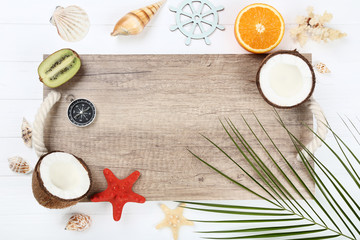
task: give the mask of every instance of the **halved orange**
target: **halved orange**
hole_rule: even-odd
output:
[[[280,14],[276,9],[269,5],[261,3],[256,3],[248,6],[241,10],[238,15],[236,19],[235,26],[235,36],[240,45],[250,52],[257,53],[264,53],[269,51],[275,48],[281,41],[283,37],[285,28],[284,20]]]

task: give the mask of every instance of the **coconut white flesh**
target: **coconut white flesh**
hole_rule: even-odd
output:
[[[312,73],[306,62],[301,58],[291,54],[277,54],[269,59],[262,67],[260,71],[259,81],[261,89],[265,97],[271,102],[279,106],[289,107],[294,106],[300,103],[308,97],[313,85]]]
[[[85,194],[88,190],[90,186],[90,179],[88,173],[81,163],[72,155],[67,153],[59,152],[55,152],[48,155],[43,158],[40,167],[40,175],[43,182],[45,188],[52,194],[60,198],[65,199],[72,199],[77,198]]]

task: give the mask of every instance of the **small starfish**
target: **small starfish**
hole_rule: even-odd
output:
[[[158,229],[166,227],[170,227],[172,231],[174,240],[178,240],[178,236],[179,228],[184,225],[191,225],[195,224],[193,222],[186,219],[183,215],[183,208],[186,204],[181,204],[175,209],[169,209],[166,205],[162,204],[161,207],[165,215],[165,219],[155,227]]]
[[[144,203],[146,199],[142,196],[133,192],[132,187],[133,185],[140,176],[140,172],[135,171],[125,179],[119,179],[113,174],[111,170],[104,168],[103,172],[107,182],[108,186],[106,190],[102,192],[94,194],[91,198],[91,202],[101,202],[108,201],[112,204],[113,208],[113,217],[115,221],[119,221],[121,217],[122,212],[124,205],[128,202]]]

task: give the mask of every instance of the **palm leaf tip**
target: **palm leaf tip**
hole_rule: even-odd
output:
[[[274,231],[290,229],[302,228],[316,225],[313,223],[309,223],[307,224],[290,225],[284,226],[279,226],[267,227],[249,228],[240,229],[230,230],[209,231],[198,231],[198,233],[231,233],[250,232],[257,232],[270,231]]]
[[[255,234],[242,236],[228,237],[210,237],[207,239],[248,239],[267,238],[272,238],[287,237],[291,237],[308,234],[312,234],[322,232],[327,231],[327,229],[317,229],[313,230],[296,231],[288,232],[283,232],[271,233]]]
[[[209,203],[195,202],[183,201],[179,201],[180,203],[184,203],[192,205],[197,205],[210,207],[223,208],[228,208],[243,209],[254,210],[273,211],[286,211],[283,209],[279,208],[263,207],[249,206],[231,205],[225,204]]]

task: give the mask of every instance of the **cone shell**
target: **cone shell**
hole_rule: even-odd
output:
[[[24,117],[23,120],[21,128],[22,134],[22,138],[24,142],[25,145],[30,148],[32,147],[32,130],[28,122]]]
[[[135,35],[140,33],[159,9],[164,3],[166,1],[160,1],[158,2],[153,4],[130,12],[128,13],[117,22],[112,33],[111,34],[112,36],[121,35]]]
[[[90,216],[83,214],[74,214],[69,220],[65,229],[66,230],[78,231],[80,232],[84,231],[89,228],[91,223],[91,219]]]
[[[22,158],[18,156],[13,157],[8,159],[9,164],[9,168],[14,172],[19,173],[26,174],[30,172],[31,172],[31,168],[27,161],[26,161]]]
[[[63,40],[71,42],[75,42],[81,40],[87,35],[90,25],[89,19],[87,13],[81,8],[77,6],[73,5],[74,6],[69,6],[65,8],[58,6],[55,10],[52,17],[51,17],[50,21],[53,25],[57,27],[58,34]]]

